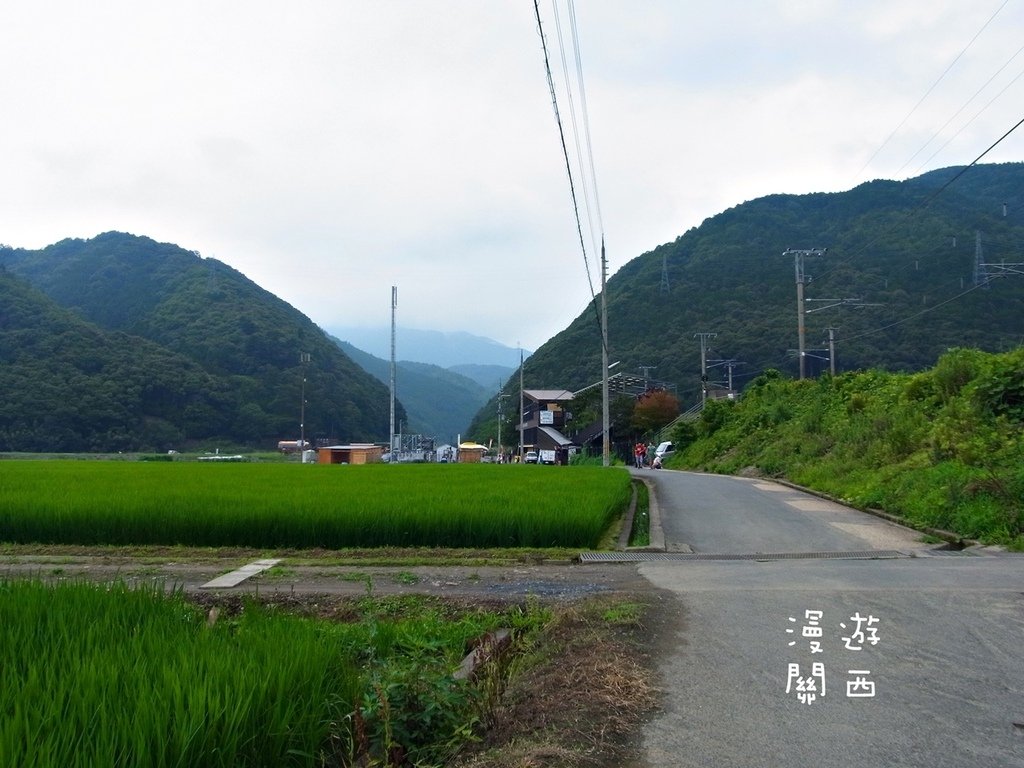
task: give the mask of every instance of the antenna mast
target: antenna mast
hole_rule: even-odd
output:
[[[391,341],[390,348],[391,352],[390,363],[390,415],[389,438],[390,463],[395,464],[395,398],[396,376],[396,329],[395,322],[397,302],[397,287],[392,285],[391,294]]]

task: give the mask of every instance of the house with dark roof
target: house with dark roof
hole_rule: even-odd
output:
[[[520,426],[524,450],[534,450],[543,456],[553,456],[553,464],[567,464],[571,453],[579,446],[563,434],[572,423],[572,414],[568,407],[574,397],[573,393],[566,390],[550,390],[528,389],[523,391],[523,416]]]

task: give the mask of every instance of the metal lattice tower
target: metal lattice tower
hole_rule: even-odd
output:
[[[662,269],[660,289],[662,293],[668,293],[670,289],[667,266],[667,254],[663,254],[662,263]]]
[[[989,286],[990,276],[983,258],[981,231],[976,231],[975,246],[974,286],[983,286],[987,289]]]

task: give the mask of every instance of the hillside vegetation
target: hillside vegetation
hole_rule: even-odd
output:
[[[990,352],[1010,351],[1024,340],[1024,279],[1018,274],[976,282],[976,256],[991,264],[1022,262],[1019,243],[1024,242],[1024,163],[973,166],[946,187],[962,168],[946,168],[904,181],[873,180],[841,193],[777,194],[745,202],[711,217],[668,243],[630,259],[607,281],[609,360],[619,363],[614,372],[638,376],[642,367],[676,394],[683,411],[701,400],[701,346],[697,333],[711,334],[706,337],[709,387],[727,387],[729,361],[733,361],[733,389],[740,390],[766,369],[798,376],[795,259],[786,249],[828,249],[822,256],[805,258],[807,376],[829,371],[828,328],[834,329],[836,372],[871,369],[912,372],[932,366],[945,349],[970,346]],[[601,348],[598,318],[593,306],[586,306],[569,326],[554,336],[524,363],[525,388],[579,390],[601,379]],[[496,434],[495,398],[477,413],[470,431],[475,438]],[[1001,272],[991,267],[979,278]],[[613,431],[612,441],[629,440]],[[859,309],[845,299],[859,299]]]
[[[113,231],[89,240],[65,240],[37,252],[0,246],[0,321],[3,399],[0,409],[0,451],[101,451],[162,450],[212,444],[273,447],[278,440],[299,437],[304,377],[306,439],[327,438],[343,441],[387,440],[390,403],[387,389],[348,358],[308,317],[224,264],[172,245]],[[302,352],[310,356],[304,370],[299,360]]]
[[[776,371],[767,371],[750,384],[740,401],[709,401],[699,421],[677,427],[674,437],[680,449],[669,466],[727,473],[755,470],[824,492],[863,508],[877,508],[901,517],[914,526],[949,530],[962,536],[1024,548],[1024,346],[1008,353],[990,354],[970,349],[953,349],[942,356],[935,367],[916,374],[870,371],[802,381],[789,379]]]
[[[827,369],[827,327],[835,328],[837,371],[873,368],[904,371],[924,370],[951,346],[969,346],[991,351],[1008,351],[1024,339],[1024,280],[1018,277],[995,280],[978,289],[974,282],[978,237],[984,262],[1021,262],[1020,244],[1024,239],[1024,163],[975,166],[939,193],[960,169],[951,167],[904,181],[874,180],[842,193],[777,194],[745,202],[712,217],[670,242],[630,259],[608,281],[609,356],[620,364],[615,371],[636,374],[646,365],[653,377],[675,386],[684,408],[700,400],[700,345],[694,334],[710,332],[708,360],[736,360],[734,385],[738,390],[768,367],[796,376],[799,361],[789,352],[798,346],[794,257],[783,254],[788,249],[827,248],[825,255],[806,259],[807,347],[817,356],[808,359],[810,376]],[[540,347],[524,365],[526,388],[563,388],[575,391],[601,379],[599,324],[593,306],[586,306],[572,324]],[[855,310],[850,304],[823,309],[831,299],[857,298],[870,305]],[[722,364],[709,368],[711,382],[725,382],[726,367]]]

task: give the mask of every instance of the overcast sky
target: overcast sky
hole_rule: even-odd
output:
[[[590,298],[531,0],[333,0],[321,2],[95,0],[10,0],[0,9],[0,242],[28,249],[117,229],[172,243],[224,261],[325,327],[389,325],[391,285],[398,285],[398,319],[401,326],[472,332],[533,350],[568,325]],[[872,178],[906,178],[931,169],[970,162],[1024,116],[1024,39],[1024,0],[580,0],[575,7],[593,160],[610,271],[730,207],[767,194],[845,190]],[[567,132],[570,114],[551,0],[539,4]],[[985,162],[1024,161],[1024,127],[985,158]],[[570,40],[567,0],[557,0],[563,36]],[[595,249],[587,223],[587,253]]]

